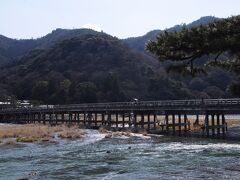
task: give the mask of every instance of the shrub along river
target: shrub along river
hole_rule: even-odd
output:
[[[228,141],[212,139],[190,138],[184,138],[161,136],[144,137],[138,136],[109,138],[95,130],[88,130],[84,138],[76,140],[67,140],[57,139],[57,142],[29,143],[20,143],[16,145],[6,145],[0,147],[0,179],[41,179],[120,179],[118,180],[127,179],[200,179],[239,179],[240,175],[240,141]]]

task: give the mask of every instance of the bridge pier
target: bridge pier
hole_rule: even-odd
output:
[[[101,122],[102,120],[101,125],[104,125],[105,119],[105,114],[103,113],[101,113],[101,118],[102,116],[101,120]]]
[[[141,117],[141,127],[143,130],[144,126],[144,114],[142,112]]]
[[[225,135],[227,130],[227,124],[226,123],[224,114],[222,114],[222,123],[223,127],[222,125],[222,131],[223,135]]]
[[[167,114],[165,115],[166,127],[166,133],[169,133],[169,115]]]
[[[212,127],[212,136],[215,136],[215,118],[214,120],[215,115],[213,114],[211,115],[212,121],[212,125],[211,123]]]
[[[43,124],[46,124],[46,114],[44,112],[43,117]]]
[[[122,126],[124,129],[125,125],[125,113],[123,111],[122,116]]]
[[[87,127],[91,128],[93,121],[93,117],[92,113],[87,113],[87,120],[86,118],[87,122]]]
[[[86,112],[84,112],[83,115],[83,123],[85,127],[86,125]]]
[[[107,116],[107,120],[106,125],[109,127],[111,127],[112,121],[111,113],[108,113]]]
[[[203,134],[204,136],[206,131],[206,137],[211,137],[209,136],[215,137],[217,131],[217,137],[222,136],[220,135],[224,136],[226,135],[227,125],[225,121],[225,118],[224,111],[206,111],[205,116],[205,125],[203,130]],[[211,118],[211,125],[210,122],[210,116]],[[215,120],[216,120],[216,124],[215,125]],[[210,135],[210,131],[211,129],[211,133]],[[221,131],[222,129],[222,133]],[[215,118],[216,116],[216,119]]]
[[[156,130],[156,123],[157,115],[158,114],[154,113],[153,122],[153,129]]]
[[[150,113],[148,113],[147,116],[147,130],[149,133],[150,129]]]
[[[166,124],[162,125],[166,127],[166,132],[167,134],[171,133],[172,135],[176,135],[176,132],[180,137],[183,133],[186,134],[190,129],[190,123],[187,118],[187,115],[185,111],[166,111],[165,114],[165,123]],[[182,115],[183,117],[183,123],[182,120]]]
[[[178,121],[179,127],[178,125],[179,131],[179,135],[181,135],[182,134],[181,129],[182,126],[181,121],[181,114],[179,114],[178,117]]]
[[[175,135],[175,130],[176,132],[175,125],[176,127],[175,122],[175,114],[172,114],[172,123],[173,135]]]
[[[217,136],[221,135],[220,134],[220,116],[221,115],[217,114]]]
[[[116,124],[116,128],[118,128],[118,122],[119,124],[118,119],[119,114],[117,112],[116,114],[116,121],[115,119]]]
[[[80,114],[78,113],[76,113],[77,119],[77,123],[79,126],[80,122]]]
[[[52,125],[53,125],[52,113],[47,114],[49,115],[49,124]]]
[[[132,127],[132,123],[133,125],[132,120],[131,113],[128,113],[128,126],[131,127]]]

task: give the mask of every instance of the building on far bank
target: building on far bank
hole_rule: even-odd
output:
[[[9,99],[10,100],[4,101],[0,101],[0,109],[13,108],[28,108],[33,106],[30,102],[29,100],[17,100],[13,101]]]
[[[10,108],[11,106],[11,102],[7,101],[5,102],[0,102],[0,109]]]

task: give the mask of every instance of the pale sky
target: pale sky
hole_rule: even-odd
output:
[[[0,0],[0,34],[8,37],[21,39],[42,37],[56,28],[64,28],[71,29],[75,28],[89,27],[98,30],[102,30],[107,33],[121,38],[144,35],[146,33],[151,30],[158,29],[163,29],[171,27],[177,24],[188,23],[198,19],[203,16],[227,17],[240,14],[240,0]]]

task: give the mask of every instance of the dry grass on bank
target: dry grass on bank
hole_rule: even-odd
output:
[[[20,125],[4,126],[0,126],[0,138],[16,138],[17,141],[24,142],[32,142],[40,140],[45,141],[47,141],[51,139],[56,135],[57,135],[61,138],[63,138],[74,139],[83,137],[84,133],[83,130],[81,130],[76,126],[69,127],[60,125],[52,127],[47,125],[33,124],[28,124],[24,125]]]
[[[232,119],[228,120],[228,118],[226,121],[228,126],[231,126],[240,125],[240,120],[238,119]]]

